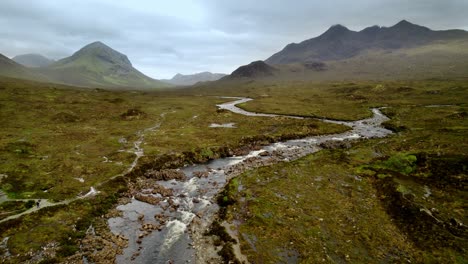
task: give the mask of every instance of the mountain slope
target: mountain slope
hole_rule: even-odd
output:
[[[1,54],[0,55],[0,76],[3,76],[15,78],[32,80],[41,81],[47,81],[47,78],[21,65]]]
[[[102,87],[151,88],[167,87],[167,84],[149,77],[140,72],[133,67],[127,56],[114,50],[101,42],[94,42],[84,47],[69,57],[60,60],[47,67],[36,69],[40,72],[56,82],[80,86]]]
[[[55,62],[39,54],[25,54],[23,55],[18,55],[12,58],[12,60],[24,66],[29,67],[43,67],[48,66],[53,63]]]
[[[340,60],[353,57],[370,50],[395,50],[407,48],[412,48],[440,41],[449,41],[463,39],[468,39],[468,32],[459,30],[433,31],[426,27],[413,24],[405,20],[403,20],[390,28],[375,26],[366,28],[358,32],[352,31],[341,25],[337,25],[333,26],[324,33],[318,37],[306,40],[298,44],[294,43],[287,45],[284,49],[268,58],[265,62],[272,64],[286,64],[302,62]]]
[[[226,76],[226,74],[218,73],[204,72],[200,72],[202,73],[198,73],[190,75],[177,74],[171,79],[162,80],[162,81],[175,85],[192,85],[198,83],[198,82],[215,81],[225,76]]]
[[[331,81],[417,79],[436,78],[468,78],[468,32],[461,30],[434,31],[426,27],[413,24],[404,20],[389,28],[376,26],[369,27],[357,32],[340,25],[333,26],[318,37],[306,40],[298,44],[292,43],[263,62],[255,62],[241,67],[222,80],[257,79],[261,79],[273,81]],[[266,74],[261,74],[262,71],[256,70],[257,66],[265,69]]]
[[[269,77],[274,76],[276,72],[278,72],[279,71],[275,68],[262,61],[255,61],[247,65],[242,66],[238,68],[229,75],[225,77],[222,78],[222,80],[233,80],[245,78],[265,78]]]

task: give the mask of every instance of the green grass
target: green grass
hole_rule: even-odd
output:
[[[412,105],[388,108],[384,111],[393,118],[387,125],[397,124],[405,129],[389,138],[363,141],[346,150],[325,150],[291,163],[283,163],[246,172],[238,178],[238,184],[242,185],[242,191],[229,194],[237,202],[228,208],[227,219],[241,221],[240,227],[242,251],[254,262],[273,263],[286,261],[288,255],[298,255],[301,263],[335,262],[372,263],[391,262],[436,263],[463,263],[467,261],[464,246],[467,242],[466,228],[457,226],[457,221],[464,224],[468,221],[463,203],[466,199],[467,151],[468,145],[466,141],[468,122],[464,116],[468,106],[464,105],[433,108]],[[429,210],[440,222],[428,215],[425,210]],[[426,197],[428,189],[432,194]]]
[[[242,81],[226,83],[222,85],[208,85],[195,88],[198,93],[205,94],[242,95],[256,99],[241,106],[250,111],[266,113],[286,114],[317,117],[323,117],[344,120],[355,120],[371,116],[369,107],[384,106],[404,106],[438,104],[467,104],[468,84],[466,80],[439,79],[435,80],[381,81],[320,82],[297,81],[293,82],[283,81]]]
[[[60,242],[60,260],[75,250],[85,230],[92,223],[105,231],[106,222],[102,217],[115,203],[120,193],[126,190],[126,180],[136,177],[147,168],[175,167],[192,162],[201,162],[228,154],[231,150],[291,138],[341,132],[348,128],[312,120],[248,117],[217,110],[215,105],[228,100],[216,96],[248,96],[256,99],[241,107],[259,112],[313,116],[352,120],[370,116],[369,107],[390,106],[383,111],[392,118],[385,126],[401,132],[389,138],[359,143],[357,147],[343,151],[328,150],[292,163],[284,163],[248,172],[233,183],[224,196],[229,204],[239,201],[234,207],[249,214],[238,216],[246,220],[240,229],[247,235],[242,242],[243,250],[254,260],[275,261],[287,255],[299,255],[304,262],[346,259],[365,262],[377,259],[429,261],[462,257],[456,247],[458,241],[433,253],[423,249],[394,209],[394,204],[401,205],[401,199],[381,200],[381,196],[401,197],[399,193],[423,193],[421,187],[435,181],[430,187],[433,193],[429,200],[416,202],[427,207],[436,206],[446,222],[452,217],[466,223],[462,203],[466,198],[465,192],[452,184],[461,175],[436,180],[445,170],[443,164],[458,164],[466,155],[468,85],[462,80],[422,80],[418,81],[313,83],[305,82],[247,82],[172,91],[108,91],[100,89],[83,89],[2,78],[0,82],[0,162],[0,173],[8,175],[0,184],[1,188],[12,198],[46,198],[56,200],[70,199],[96,185],[101,194],[94,198],[40,211],[0,225],[1,237],[10,236],[8,245],[12,253],[20,254],[11,261],[19,264],[28,258],[26,253],[50,242]],[[122,150],[130,150],[138,137],[137,133],[160,123],[160,128],[145,132],[144,148],[145,154],[134,173],[128,177],[108,181],[112,176],[124,172],[135,156]],[[236,128],[208,128],[211,123],[236,123]],[[422,105],[453,104],[449,107],[427,108]],[[236,184],[244,185],[243,192],[236,194]],[[451,195],[442,187],[450,183]],[[355,175],[363,176],[363,181],[355,181]],[[252,250],[250,242],[255,241],[257,250]],[[227,216],[237,216],[232,210]],[[104,156],[113,162],[105,162]],[[438,240],[429,234],[428,238]]]
[[[124,183],[107,182],[110,178],[125,171],[133,160],[135,155],[121,150],[131,150],[139,132],[159,124],[159,129],[144,132],[143,148],[146,156],[141,159],[138,168],[153,166],[152,161],[183,157],[178,164],[203,161],[220,156],[220,149],[234,149],[253,144],[263,144],[280,139],[339,132],[348,129],[342,126],[331,124],[324,124],[314,120],[299,120],[280,118],[253,118],[217,111],[216,104],[230,100],[209,96],[199,96],[179,91],[155,92],[129,91],[108,91],[100,89],[81,89],[52,84],[46,84],[3,78],[0,82],[0,118],[2,125],[0,136],[0,173],[5,174],[0,185],[10,198],[26,199],[39,198],[60,201],[88,191],[91,186],[96,186],[101,193],[97,198],[48,209],[2,224],[2,237],[11,236],[8,245],[12,253],[20,255],[16,260],[21,260],[29,250],[37,250],[46,243],[62,241],[64,234],[75,233],[72,226],[82,219],[87,219],[86,223],[100,223],[100,217],[112,206]],[[236,128],[209,128],[210,123],[225,123],[236,122]],[[64,254],[77,246],[77,239],[72,239],[69,244],[63,244]],[[106,157],[113,162],[104,162]],[[142,171],[137,169],[134,176]]]

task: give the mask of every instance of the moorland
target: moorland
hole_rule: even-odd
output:
[[[403,21],[391,28],[370,28],[356,33],[336,25],[319,37],[287,47],[269,59],[240,67],[230,75],[213,82],[203,82],[187,87],[173,87],[143,75],[133,67],[127,57],[98,42],[90,44],[70,57],[33,69],[0,57],[0,223],[0,256],[4,263],[81,263],[84,259],[97,263],[110,263],[129,244],[128,239],[110,231],[108,220],[123,213],[116,208],[135,199],[135,190],[151,190],[138,199],[149,204],[161,202],[147,197],[171,196],[171,192],[157,184],[156,180],[180,180],[178,169],[227,157],[241,156],[274,142],[346,132],[350,127],[321,120],[358,120],[372,117],[371,108],[378,108],[390,119],[382,125],[394,133],[384,138],[364,138],[321,145],[319,151],[295,160],[285,160],[266,166],[248,168],[229,181],[214,201],[221,208],[204,234],[219,255],[209,260],[222,263],[240,263],[242,258],[254,263],[466,263],[467,223],[466,207],[468,80],[466,73],[466,31],[434,32],[426,28]],[[215,105],[234,100],[226,97],[246,97],[254,99],[237,106],[250,112],[278,114],[274,117],[247,116],[220,109]],[[374,33],[374,46],[362,46],[368,39]],[[164,178],[150,178],[148,171],[159,172]]]

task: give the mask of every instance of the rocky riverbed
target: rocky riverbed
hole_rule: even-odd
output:
[[[117,207],[119,213],[108,219],[108,224],[113,236],[125,241],[123,249],[116,257],[116,263],[215,263],[220,262],[216,247],[210,237],[202,235],[208,228],[219,208],[215,201],[216,196],[230,179],[249,169],[284,161],[290,161],[315,152],[323,148],[332,148],[348,144],[352,140],[387,136],[392,132],[380,126],[382,122],[389,120],[377,109],[372,109],[373,117],[363,120],[351,122],[328,120],[321,121],[340,124],[348,126],[352,129],[344,133],[322,136],[309,137],[301,139],[275,143],[252,150],[243,155],[224,158],[213,160],[205,164],[199,164],[183,167],[175,170],[155,171],[147,171],[145,177],[137,179],[130,189],[127,200]],[[237,104],[253,100],[249,98],[232,98],[236,101],[218,105],[219,108],[245,115],[271,117],[277,115],[252,113],[236,107]],[[302,117],[289,116],[294,119]]]

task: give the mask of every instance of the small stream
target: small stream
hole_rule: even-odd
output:
[[[246,155],[217,159],[204,164],[197,164],[178,169],[187,176],[187,181],[158,181],[157,184],[171,190],[173,195],[169,197],[163,197],[159,194],[149,194],[162,199],[156,206],[133,199],[128,203],[117,207],[122,213],[121,217],[109,218],[108,223],[111,230],[115,235],[122,235],[128,238],[128,246],[123,253],[116,258],[117,263],[191,263],[200,262],[200,255],[204,254],[204,246],[197,242],[203,229],[208,225],[219,208],[215,201],[216,195],[222,190],[229,179],[249,169],[285,161],[291,161],[320,150],[320,144],[325,142],[384,137],[393,132],[381,127],[381,123],[389,119],[378,109],[372,109],[373,117],[367,119],[350,122],[323,119],[322,121],[344,125],[353,128],[345,133],[309,137],[302,139],[285,141],[271,144],[250,152]],[[249,116],[274,117],[278,115],[249,112],[239,108],[235,105],[250,101],[250,98],[228,97],[236,100],[216,106],[222,109]],[[160,226],[160,230],[146,231],[144,226],[149,224]],[[302,118],[294,116],[286,116],[292,118]]]

